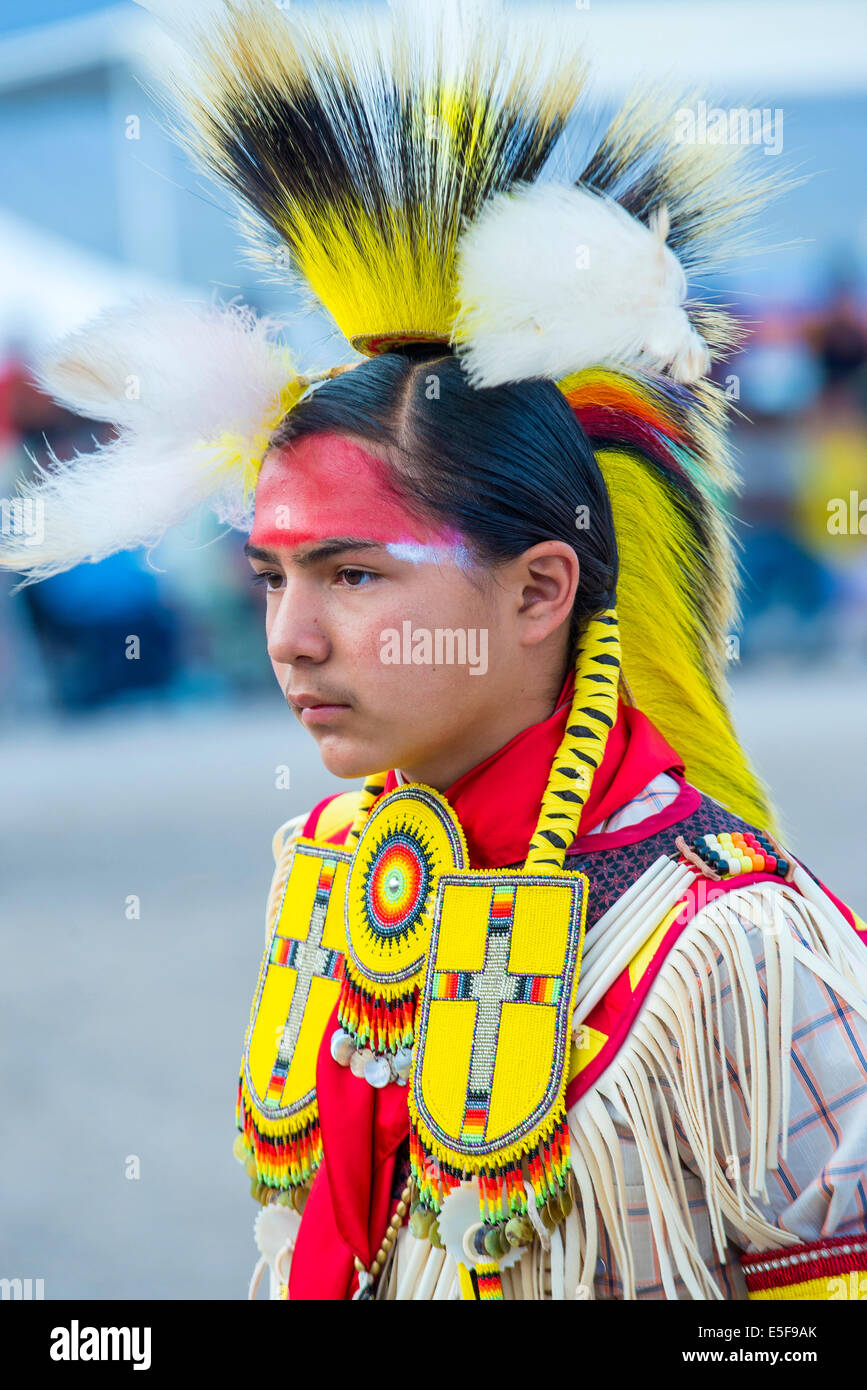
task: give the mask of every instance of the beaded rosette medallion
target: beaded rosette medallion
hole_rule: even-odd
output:
[[[432,912],[438,878],[445,871],[462,869],[468,862],[466,842],[460,824],[445,799],[431,788],[411,784],[394,790],[376,805],[358,841],[347,885],[345,918],[346,936],[345,977],[340,991],[339,1018],[348,1039],[344,1047],[369,1047],[377,1055],[373,1063],[384,1080],[406,1078],[414,1036],[414,1013],[431,930]]]

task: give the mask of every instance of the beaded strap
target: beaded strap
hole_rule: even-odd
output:
[[[609,734],[616,720],[621,654],[618,620],[615,609],[609,609],[588,622],[576,662],[575,687],[569,720],[561,743],[553,760],[536,827],[530,843],[524,871],[528,873],[557,873],[563,870],[566,851],[573,841],[592,785],[593,776],[602,762]]]
[[[384,789],[387,772],[370,775],[365,781],[354,820],[344,842],[344,847],[350,850],[354,847],[377,799]]]
[[[390,1251],[396,1240],[401,1226],[406,1217],[412,1197],[412,1183],[408,1182],[404,1187],[394,1212],[391,1217],[385,1236],[368,1271],[358,1257],[354,1257],[354,1267],[358,1277],[358,1288],[353,1297],[353,1301],[370,1299],[374,1296],[373,1291],[376,1282],[386,1262]]]
[[[745,1277],[749,1300],[794,1301],[829,1301],[852,1298],[863,1299],[867,1290],[867,1233],[854,1233],[850,1235],[838,1235],[779,1249],[770,1249],[742,1255],[741,1264]]]

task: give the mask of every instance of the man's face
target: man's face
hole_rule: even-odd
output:
[[[508,687],[515,596],[472,563],[460,535],[411,515],[391,484],[386,464],[356,443],[334,434],[311,437],[270,455],[264,462],[257,489],[254,525],[246,548],[252,566],[266,588],[266,627],[269,655],[278,681],[293,712],[316,739],[324,765],[337,776],[355,778],[399,766],[417,780],[446,783],[477,760],[471,751]]]

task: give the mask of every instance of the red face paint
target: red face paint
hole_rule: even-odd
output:
[[[254,522],[249,543],[264,549],[292,548],[334,538],[347,537],[390,544],[452,546],[461,542],[458,534],[446,527],[438,531],[411,515],[392,485],[386,464],[341,435],[327,434],[307,437],[268,458],[262,469],[256,493]]]

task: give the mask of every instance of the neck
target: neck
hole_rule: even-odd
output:
[[[401,769],[403,777],[410,782],[422,783],[444,793],[468,771],[498,751],[525,729],[548,718],[556,708],[564,676],[552,693],[550,686],[542,691],[538,688],[517,692],[492,714],[487,713],[482,726],[462,730],[460,745],[443,751],[434,758]]]

